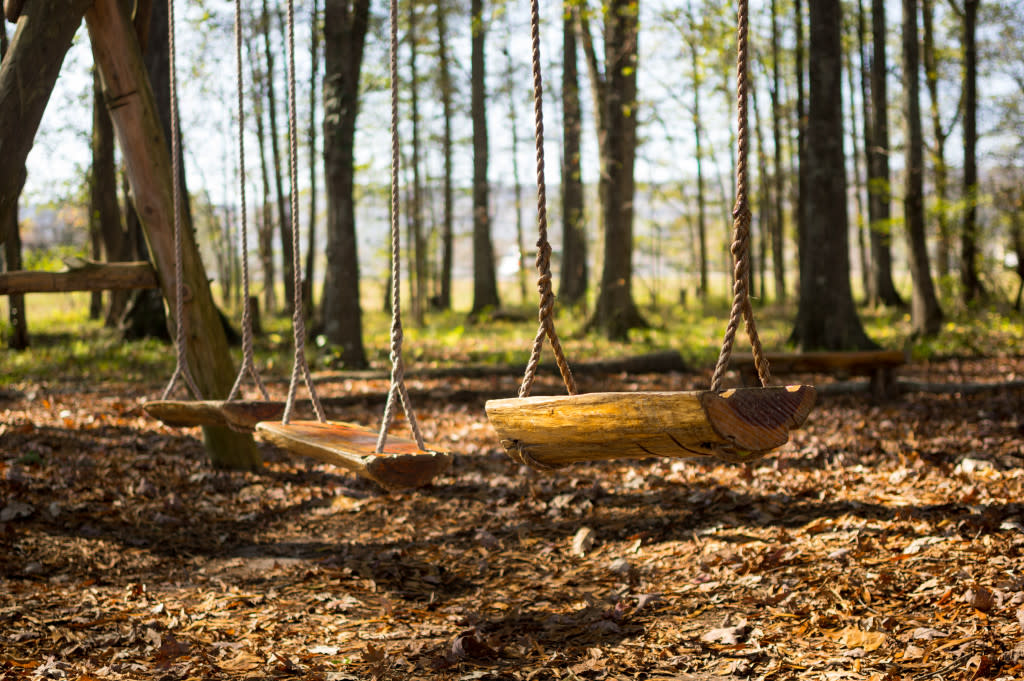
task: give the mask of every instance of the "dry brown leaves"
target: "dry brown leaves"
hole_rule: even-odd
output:
[[[207,467],[196,431],[174,431],[145,419],[139,407],[143,386],[88,391],[49,387],[0,402],[0,677],[14,679],[407,679],[1024,679],[1024,393],[1000,390],[971,396],[915,395],[878,407],[853,397],[828,398],[783,452],[749,467],[694,461],[629,462],[575,467],[546,477],[515,466],[499,450],[478,403],[418,403],[428,437],[457,453],[453,470],[428,489],[392,495],[331,469],[266,451],[268,466],[260,475],[215,471]],[[922,380],[996,380],[1024,369],[1019,360],[911,368]],[[706,377],[610,377],[585,389],[685,388]],[[466,390],[514,392],[512,378],[445,384]],[[377,411],[352,408],[331,416],[374,424]]]

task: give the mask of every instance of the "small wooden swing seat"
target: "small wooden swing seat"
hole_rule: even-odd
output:
[[[421,450],[413,440],[392,436],[388,436],[384,452],[375,452],[379,433],[361,425],[343,422],[295,421],[285,424],[278,421],[269,421],[256,424],[256,431],[267,440],[290,453],[307,456],[323,462],[345,468],[361,476],[373,480],[388,490],[422,487],[451,465],[450,453],[430,450]]]
[[[802,425],[815,401],[815,388],[805,385],[792,385],[784,387],[744,388],[722,391],[592,393],[566,396],[514,398],[487,401],[486,412],[503,445],[513,457],[541,468],[555,468],[575,462],[625,458],[711,456],[732,462],[744,462],[757,459],[788,441],[789,431]]]
[[[144,410],[151,416],[172,427],[223,426],[252,431],[259,422],[280,418],[284,410],[284,402],[271,401],[243,400],[231,401],[215,400],[182,401],[176,400],[155,400],[143,404]]]

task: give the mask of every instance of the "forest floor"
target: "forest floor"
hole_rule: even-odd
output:
[[[207,464],[198,429],[173,430],[149,419],[140,408],[159,388],[137,383],[98,386],[54,375],[45,387],[22,385],[0,392],[0,679],[411,679],[958,679],[1024,679],[1024,389],[1002,387],[970,394],[910,394],[877,406],[861,395],[825,396],[787,446],[755,464],[733,465],[710,460],[627,461],[575,466],[549,474],[537,474],[506,459],[483,413],[484,398],[514,394],[517,376],[410,383],[412,390],[437,395],[416,405],[428,439],[455,452],[453,468],[427,488],[393,494],[322,464],[294,459],[264,445],[265,469],[257,473],[216,471]],[[908,366],[901,375],[920,381],[995,383],[1024,378],[1024,359],[945,360]],[[708,384],[704,373],[585,378],[582,390],[687,389]],[[381,393],[387,385],[380,380],[325,382],[323,394]],[[381,411],[377,403],[330,411],[330,417],[374,425]],[[547,375],[537,391],[557,392],[556,379]]]

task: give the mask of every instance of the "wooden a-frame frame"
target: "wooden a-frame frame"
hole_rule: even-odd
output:
[[[153,91],[146,71],[136,29],[120,0],[32,0],[23,6],[9,52],[0,69],[0,157],[7,172],[0,172],[0,219],[11,210],[23,186],[25,161],[70,43],[84,15],[103,91],[127,169],[133,202],[142,225],[158,282],[169,309],[175,309],[175,259],[171,161],[166,139],[158,117]],[[184,299],[184,316],[187,327],[187,357],[193,375],[205,398],[223,398],[229,393],[236,374],[227,341],[187,216],[182,227]],[[221,427],[203,427],[204,439],[214,466],[249,469],[261,463],[252,435]],[[148,0],[139,0],[136,11],[148,16]],[[168,324],[175,325],[174,315],[168,315]]]

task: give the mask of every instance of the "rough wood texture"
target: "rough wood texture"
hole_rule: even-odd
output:
[[[95,0],[85,14],[96,66],[101,76],[104,93],[127,169],[133,201],[143,229],[160,286],[170,309],[175,309],[174,263],[175,256],[170,152],[157,113],[155,100],[133,25],[119,0]],[[183,312],[187,321],[187,360],[204,396],[208,398],[226,397],[234,381],[235,370],[219,313],[213,302],[207,277],[194,238],[187,211],[182,211],[183,276],[187,292]],[[244,469],[260,466],[259,453],[251,436],[225,428],[205,427],[204,437],[213,465],[226,468]],[[168,315],[169,323],[174,324],[173,315]]]
[[[730,461],[752,460],[785,443],[790,429],[800,427],[815,401],[815,390],[811,385],[730,390],[720,393],[710,391],[670,392],[596,393],[571,396],[517,398],[489,401],[486,405],[487,416],[503,444],[511,453],[518,449],[543,467],[556,467],[579,461],[621,458],[713,456]]]
[[[82,265],[71,267],[61,272],[29,271],[13,271],[0,273],[0,295],[23,293],[44,293],[78,291],[128,290],[154,288],[158,286],[154,270],[148,262],[102,263],[88,262]]]
[[[172,427],[219,426],[252,431],[259,422],[280,418],[284,410],[284,403],[271,401],[233,401],[209,400],[195,401],[155,400],[143,404],[144,410],[151,416]]]
[[[9,22],[16,23],[20,15],[24,4],[24,0],[4,0],[3,7],[5,16]]]
[[[387,489],[399,489],[423,486],[450,466],[451,457],[449,453],[418,449],[416,443],[408,439],[389,436],[384,453],[375,453],[378,432],[356,424],[339,422],[293,421],[287,425],[277,422],[259,423],[255,428],[264,438],[287,451],[345,468],[362,476],[373,480]]]
[[[25,162],[67,51],[83,15],[90,4],[90,0],[34,0],[25,7],[0,70],[0,164],[0,224],[4,224],[18,199],[26,177]],[[5,10],[11,11],[11,0],[5,0]]]

